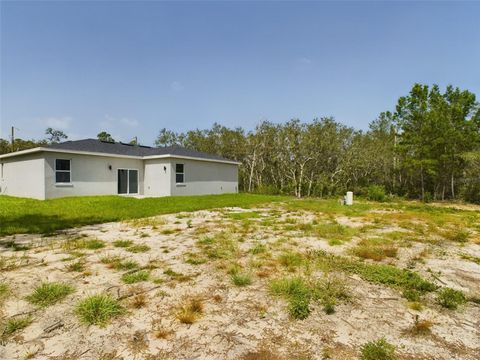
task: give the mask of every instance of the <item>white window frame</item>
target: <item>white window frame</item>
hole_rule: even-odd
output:
[[[133,168],[117,168],[117,195],[138,195],[140,192],[139,173],[139,169]],[[127,193],[121,193],[123,194],[118,193],[118,176],[119,170],[127,170]],[[137,192],[135,193],[131,193],[130,190],[129,181],[130,177],[129,172],[131,171],[136,171],[137,173]]]
[[[55,171],[55,184],[72,184],[72,163],[71,159],[69,159],[55,158],[54,173]],[[70,181],[68,182],[57,182],[57,178],[56,176],[57,172],[69,173],[70,175]],[[69,161],[69,170],[57,170],[56,168],[56,164],[57,160]]]
[[[185,163],[175,163],[175,183],[180,185],[185,184]],[[177,182],[177,174],[182,174],[183,176],[183,181],[181,182]],[[177,172],[177,165],[182,165],[183,167],[183,172]]]

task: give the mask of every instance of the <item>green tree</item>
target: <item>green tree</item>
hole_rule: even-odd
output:
[[[68,137],[63,131],[54,129],[50,127],[46,129],[45,134],[46,136],[47,134],[47,141],[50,143],[58,143],[68,138]]]
[[[115,142],[115,141],[112,136],[108,132],[104,131],[101,132],[97,134],[97,139],[102,141],[111,142]]]

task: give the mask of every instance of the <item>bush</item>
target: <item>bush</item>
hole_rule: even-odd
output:
[[[465,295],[460,291],[449,288],[442,288],[439,292],[437,296],[437,300],[439,304],[443,307],[450,309],[457,309],[458,305],[463,305],[466,301]]]
[[[370,200],[374,201],[383,202],[387,200],[387,198],[386,191],[384,186],[376,185],[372,185],[368,187],[367,192],[367,198]]]
[[[361,354],[360,359],[363,360],[396,360],[395,350],[395,346],[387,342],[384,337],[376,341],[370,342],[363,345],[360,350]]]

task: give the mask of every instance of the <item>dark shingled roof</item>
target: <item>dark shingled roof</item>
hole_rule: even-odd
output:
[[[102,141],[95,139],[83,139],[85,140],[68,141],[56,144],[51,144],[45,147],[52,149],[90,152],[110,154],[132,156],[146,156],[159,155],[184,156],[205,159],[231,161],[231,160],[218,156],[184,148],[180,146],[158,147],[152,147],[140,145],[134,145],[118,142],[112,142]]]

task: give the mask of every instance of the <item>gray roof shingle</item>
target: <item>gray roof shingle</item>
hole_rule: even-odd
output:
[[[140,157],[159,155],[184,156],[204,159],[228,161],[233,161],[222,157],[185,148],[180,146],[158,147],[152,147],[140,145],[134,145],[117,142],[108,142],[95,139],[86,139],[82,140],[68,141],[55,144],[51,144],[45,147],[52,149],[90,152],[131,156],[142,156]]]

